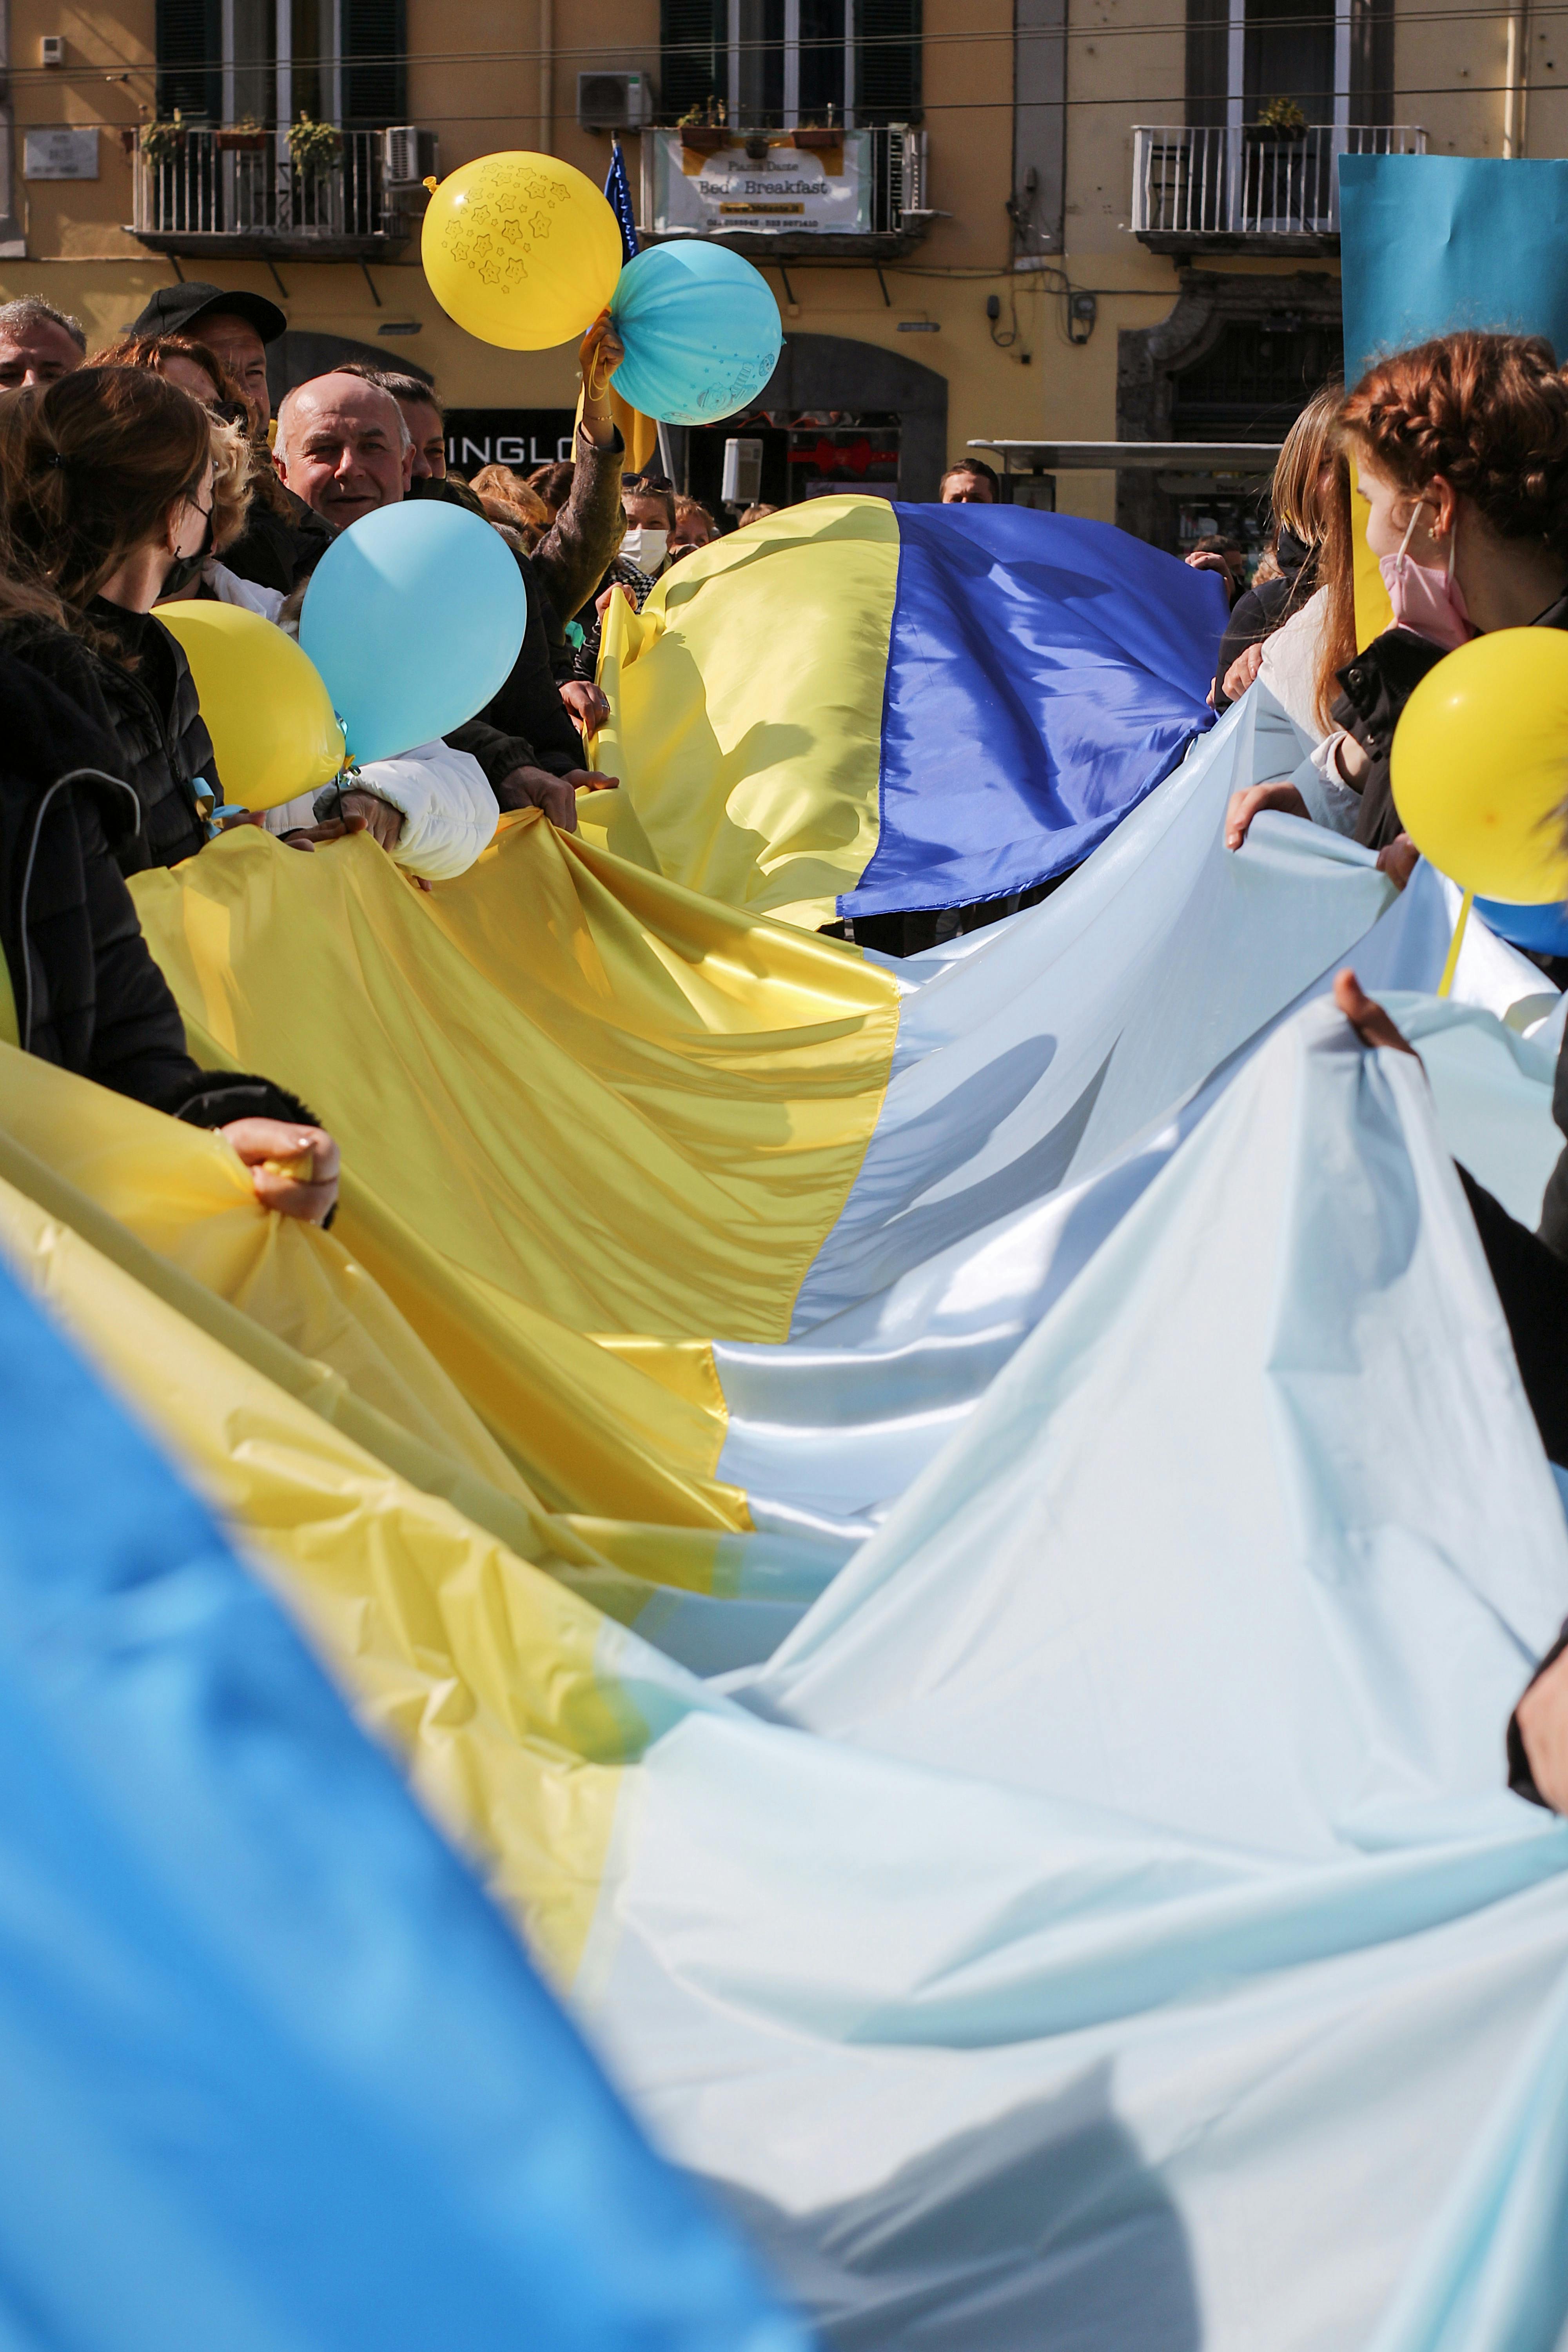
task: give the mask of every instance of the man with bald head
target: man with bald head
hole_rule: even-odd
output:
[[[333,372],[300,385],[286,394],[279,411],[274,463],[285,486],[316,511],[334,533],[384,505],[399,502],[407,495],[414,459],[413,444],[397,401],[386,390],[358,374]]]
[[[391,391],[367,374],[335,371],[290,390],[279,406],[274,463],[285,487],[309,505],[335,533],[408,495],[415,459],[414,443],[401,405]],[[512,672],[486,709],[447,735],[448,745],[477,759],[501,811],[536,805],[563,830],[576,831],[576,792],[609,781],[583,765],[581,740],[563,708],[551,670],[548,644],[533,594],[530,594],[528,627]]]

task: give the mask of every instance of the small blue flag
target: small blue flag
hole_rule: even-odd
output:
[[[616,215],[623,237],[623,260],[628,262],[638,255],[639,247],[634,208],[623,150],[616,140],[613,144],[612,163],[605,186],[604,193]]]

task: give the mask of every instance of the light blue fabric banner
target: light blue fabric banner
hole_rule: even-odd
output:
[[[1464,327],[1542,335],[1551,341],[1560,361],[1568,361],[1568,162],[1363,155],[1339,158],[1346,384],[1353,385],[1373,356]]]
[[[1424,1073],[1405,1055],[1365,1055],[1331,1005],[1307,1004],[1252,1055],[771,1663],[680,1706],[672,1670],[577,1989],[592,2026],[674,2150],[718,2183],[835,2342],[858,2352],[1032,2352],[1060,2342],[1108,2352],[1362,2352],[1386,2319],[1393,2352],[1548,2352],[1568,2316],[1559,2078],[1568,2068],[1568,1829],[1507,1793],[1502,1727],[1568,1601],[1568,1532]],[[1428,1005],[1424,1050],[1444,1025],[1481,1033],[1490,1016]],[[1484,2270],[1493,2326],[1459,2325]],[[616,1632],[606,1663],[635,1674],[634,1636]]]
[[[509,1930],[343,1706],[272,1601],[239,1565],[211,1519],[0,1269],[0,2339],[17,2352],[805,2352],[805,2334],[771,2302],[734,2238],[644,2141]]]

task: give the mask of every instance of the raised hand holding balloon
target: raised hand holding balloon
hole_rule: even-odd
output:
[[[456,506],[424,499],[384,507],[360,519],[333,541],[310,578],[300,615],[300,644],[314,662],[342,719],[350,759],[359,762],[393,756],[440,737],[476,715],[501,687],[518,656],[527,623],[527,593],[511,551],[489,523]]]
[[[662,422],[685,425],[713,423],[752,404],[772,375],[782,350],[783,333],[776,300],[762,274],[740,255],[693,238],[651,247],[625,265],[608,306],[626,355],[615,373],[614,390],[626,404]]]
[[[426,279],[438,302],[458,325],[489,343],[515,350],[546,349],[579,336],[608,304],[621,269],[622,236],[614,213],[600,190],[580,172],[549,155],[512,152],[479,158],[434,184],[422,227],[421,256]]]
[[[1423,854],[1466,893],[1439,993],[1448,993],[1469,907],[1477,896],[1514,908],[1546,909],[1568,900],[1568,836],[1562,814],[1568,800],[1568,634],[1543,628],[1520,628],[1481,635],[1446,656],[1415,688],[1396,729],[1391,760],[1391,784],[1401,824]]]

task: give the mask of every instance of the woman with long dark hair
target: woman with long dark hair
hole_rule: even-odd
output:
[[[91,366],[0,402],[0,512],[4,513],[5,564],[15,578],[53,600],[58,621],[16,614],[0,629],[0,650],[32,665],[71,697],[116,745],[119,772],[137,793],[142,823],[119,852],[124,871],[174,863],[199,851],[207,836],[206,813],[223,799],[213,751],[184,649],[152,613],[159,598],[198,572],[212,545],[216,435],[226,432],[190,394],[150,369]]]

